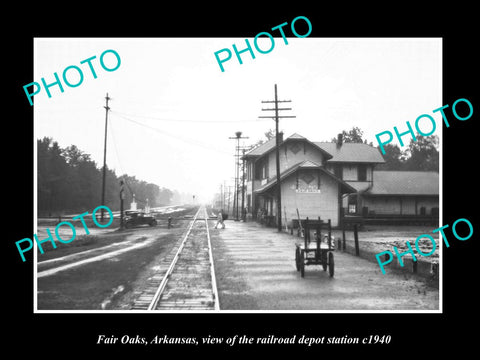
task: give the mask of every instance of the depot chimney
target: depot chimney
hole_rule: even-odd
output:
[[[337,144],[336,142],[337,148],[340,148],[342,146],[343,142],[343,137],[341,133],[339,133],[337,137]]]

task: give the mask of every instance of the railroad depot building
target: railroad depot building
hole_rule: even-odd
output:
[[[333,226],[338,226],[349,217],[361,217],[367,219],[389,219],[406,217],[431,216],[438,218],[439,188],[439,178],[437,172],[385,171],[376,171],[374,166],[385,162],[378,149],[364,143],[343,143],[340,134],[336,142],[313,142],[298,134],[294,134],[285,139],[280,135],[279,153],[281,190],[282,222],[290,225],[298,218],[297,209],[301,219],[307,218],[316,219],[320,216],[322,220],[330,219]],[[275,138],[274,138],[244,154],[246,172],[245,195],[245,208],[248,218],[261,219],[272,225],[276,223],[277,210],[276,199],[276,163]]]

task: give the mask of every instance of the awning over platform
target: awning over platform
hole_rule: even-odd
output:
[[[313,169],[318,170],[324,174],[330,177],[340,184],[341,193],[354,193],[358,191],[353,187],[344,181],[340,179],[320,165],[314,162],[309,160],[304,161],[299,163],[286,170],[280,174],[280,181],[282,181],[291,175],[292,175],[298,171],[306,169]],[[274,178],[259,188],[253,191],[257,194],[261,194],[264,193],[276,185],[277,181],[276,178]]]

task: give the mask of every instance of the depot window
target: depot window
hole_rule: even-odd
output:
[[[358,167],[358,181],[366,181],[367,177],[367,166],[364,164],[360,164]]]

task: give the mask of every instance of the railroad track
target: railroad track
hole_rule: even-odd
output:
[[[219,310],[219,305],[212,254],[208,221],[208,216],[205,208],[201,206],[189,224],[187,231],[181,240],[179,246],[172,251],[157,268],[157,273],[151,277],[146,289],[140,295],[134,303],[132,310],[147,310],[151,311],[158,310]]]

